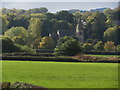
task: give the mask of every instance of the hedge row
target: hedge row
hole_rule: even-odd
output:
[[[50,57],[38,56],[6,56],[4,57],[3,55],[2,60],[8,60],[23,61],[49,61],[64,62],[91,62],[106,63],[119,63],[120,61],[120,60],[117,59],[113,60],[109,60],[105,58],[99,58],[97,57],[98,58],[93,57],[95,58],[91,57],[90,58],[86,57],[78,58],[73,57],[69,57],[61,56],[63,57],[59,56]]]
[[[15,52],[17,53],[3,53],[2,55],[3,57],[12,56],[56,56],[52,53],[24,53],[26,52],[21,53]]]
[[[92,51],[94,52],[82,52],[86,54],[90,54],[101,55],[120,55],[120,52],[96,52]]]

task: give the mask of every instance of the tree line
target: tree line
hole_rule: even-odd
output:
[[[33,48],[55,48],[57,45],[58,47],[58,41],[56,38],[50,37],[49,36],[50,33],[56,33],[58,29],[71,30],[76,30],[76,25],[78,24],[78,20],[80,20],[81,30],[85,31],[84,32],[85,43],[89,43],[93,45],[96,45],[98,41],[105,43],[108,41],[114,42],[115,46],[119,45],[120,43],[120,35],[119,37],[120,32],[120,28],[119,23],[120,23],[118,19],[120,14],[120,7],[113,9],[108,8],[103,11],[104,12],[94,11],[89,11],[83,12],[77,11],[73,13],[69,13],[68,11],[62,11],[64,10],[54,13],[50,13],[47,8],[36,8],[27,10],[19,9],[12,9],[2,8],[2,15],[0,16],[2,19],[2,31],[1,35],[2,37],[6,37],[8,38],[16,44]],[[76,36],[72,38],[77,38]],[[47,46],[48,41],[49,42],[49,43]],[[49,41],[51,41],[51,43],[50,43]]]

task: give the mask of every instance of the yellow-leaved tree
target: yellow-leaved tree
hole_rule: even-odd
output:
[[[115,43],[111,41],[107,41],[104,46],[104,48],[107,52],[114,51],[115,51],[115,47],[116,48],[114,44]]]
[[[55,47],[55,43],[53,39],[50,37],[46,36],[42,38],[41,37],[41,42],[39,43],[40,45],[39,44],[38,48],[45,49],[53,49]]]

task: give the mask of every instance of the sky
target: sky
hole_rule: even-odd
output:
[[[0,0],[3,2],[83,2],[83,0]],[[84,2],[119,2],[119,0],[84,0]]]
[[[54,12],[52,13],[62,10],[77,9],[84,10],[88,10],[98,8],[112,8],[112,9],[117,7],[118,5],[118,0],[114,0],[114,3],[113,0],[97,0],[97,2],[92,2],[96,0],[85,0],[83,1],[85,2],[81,2],[84,0],[81,1],[82,0],[60,0],[62,1],[58,0],[49,0],[49,3],[48,0],[46,0],[46,3],[45,0],[3,0],[2,3],[2,7],[9,8],[25,9],[38,8],[42,7],[46,7],[49,11],[50,12]],[[42,2],[43,1],[45,2]],[[98,2],[99,1],[101,2]],[[107,2],[104,2],[105,1]]]

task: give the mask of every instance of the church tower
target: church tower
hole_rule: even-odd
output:
[[[84,43],[84,37],[83,24],[82,25],[83,21],[81,20],[81,16],[77,17],[79,18],[77,21],[76,31],[76,35],[79,41],[79,42]]]

